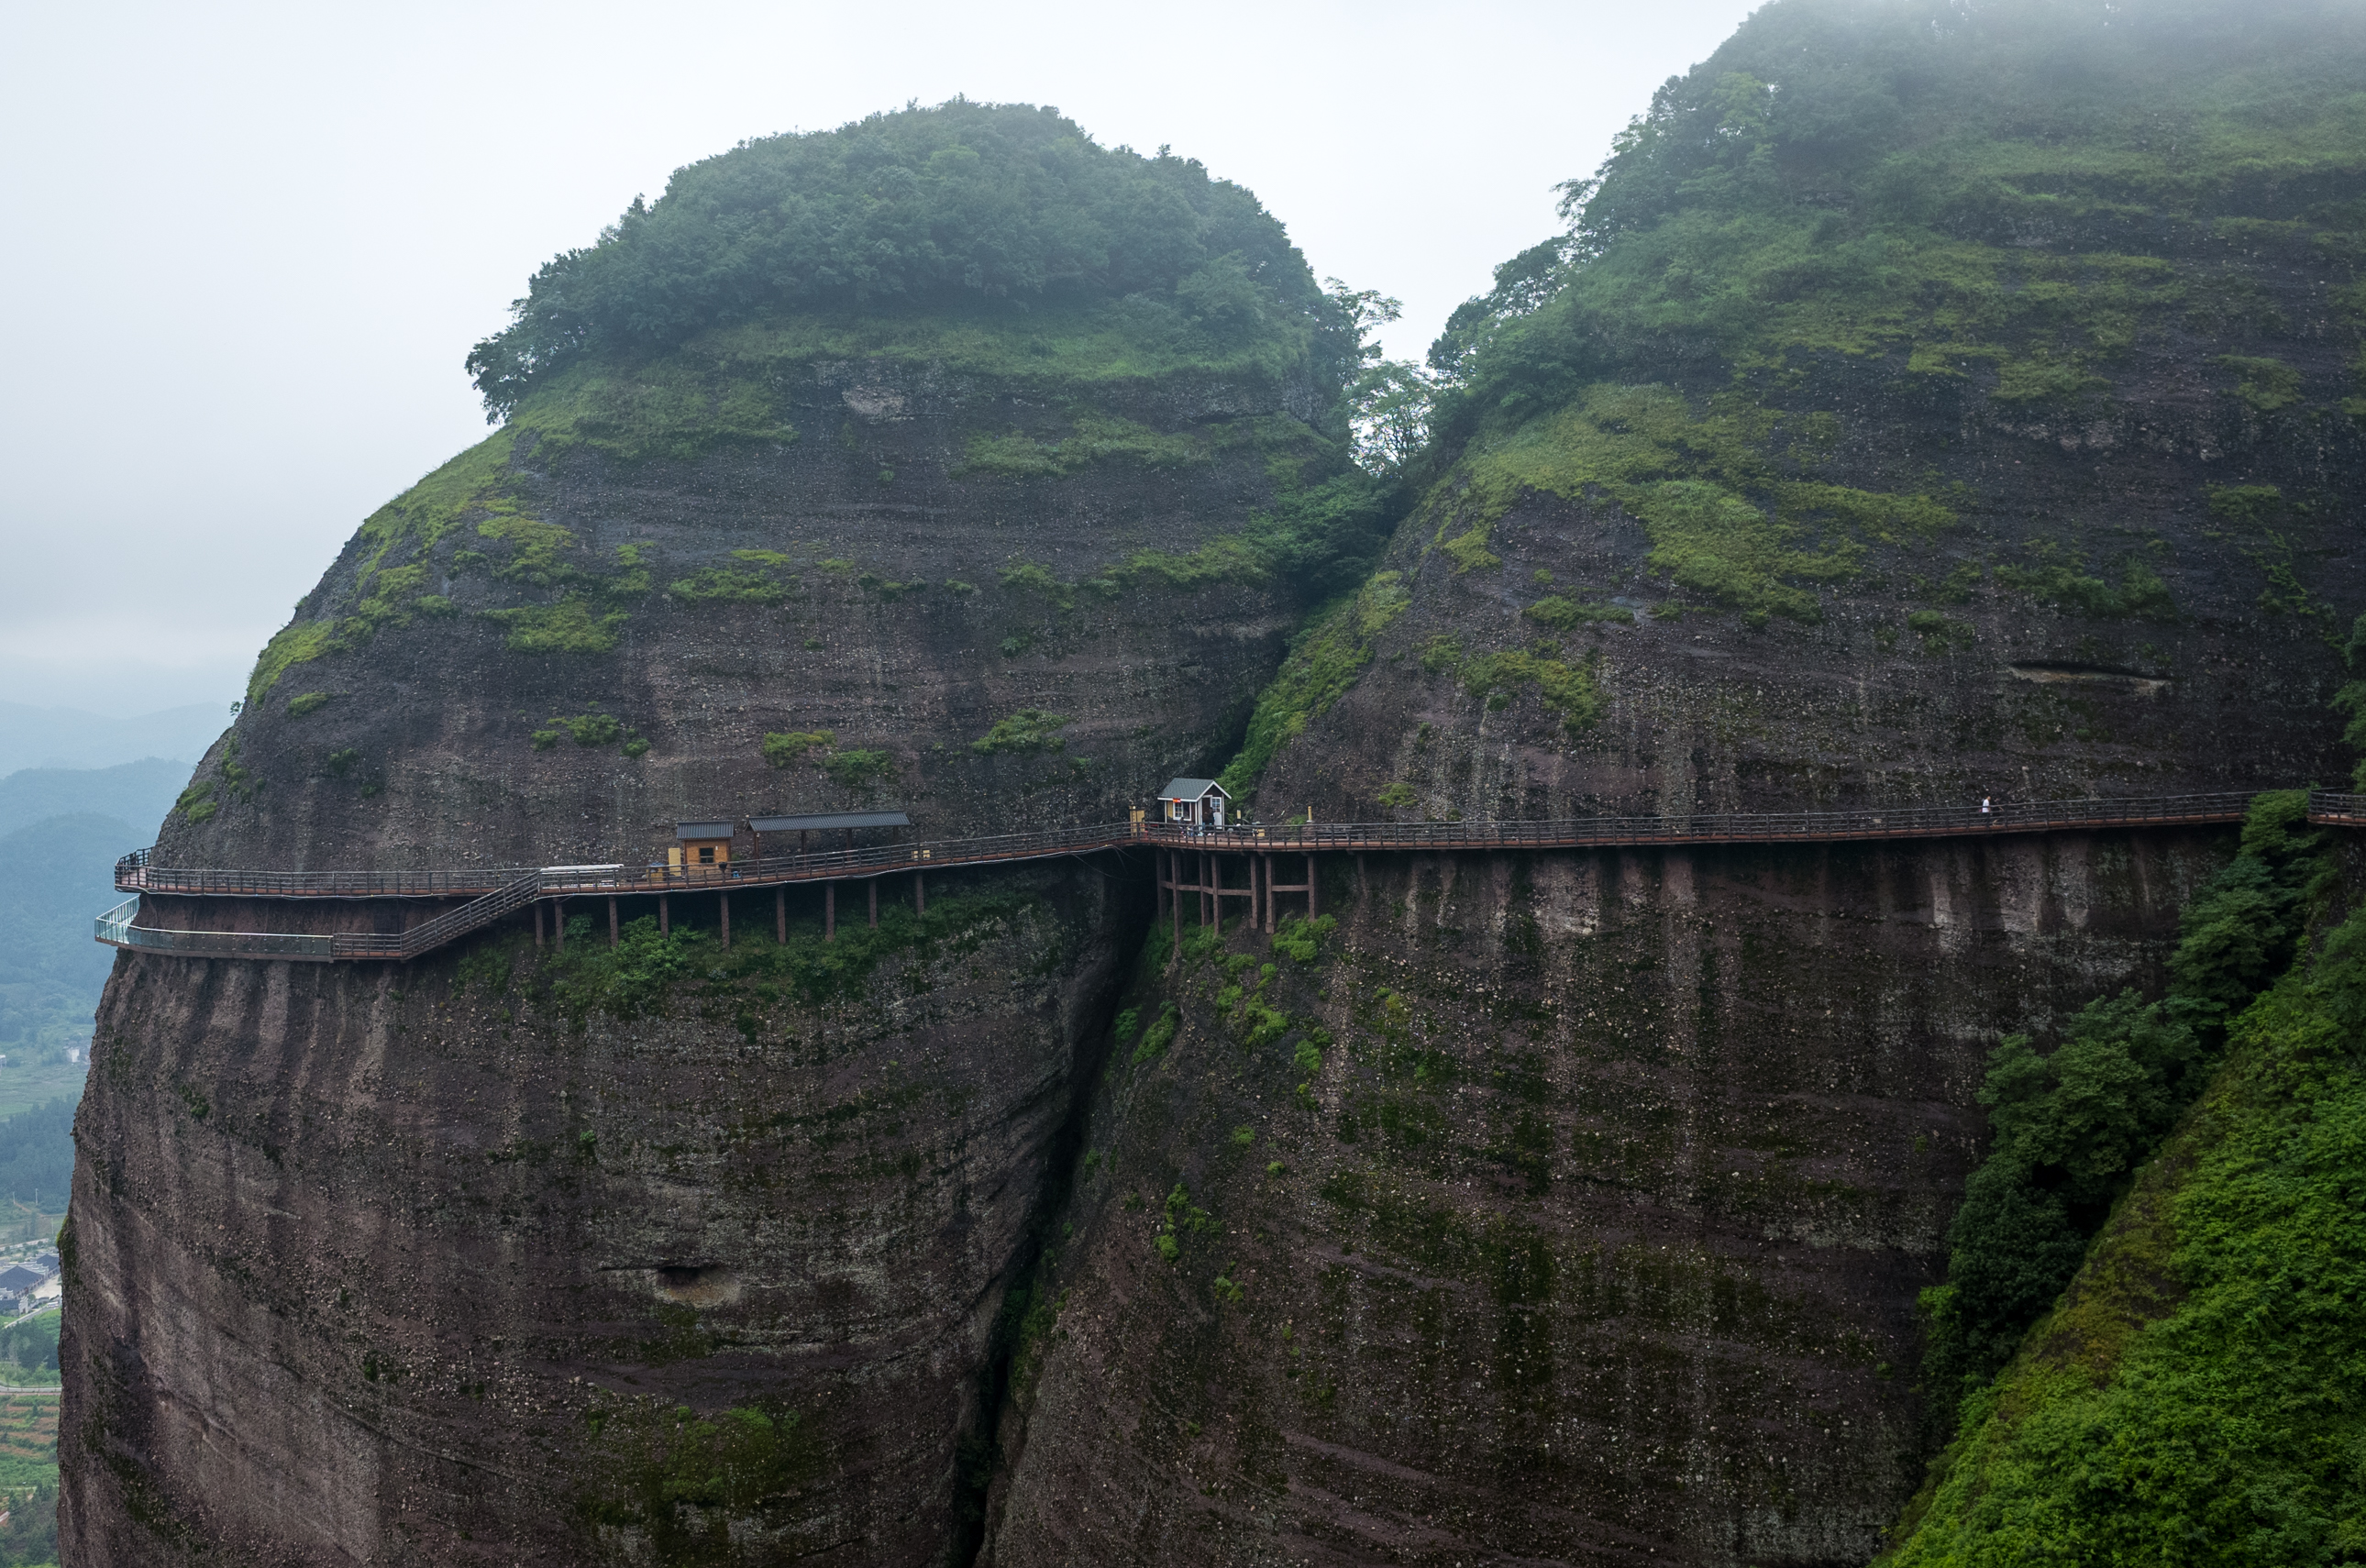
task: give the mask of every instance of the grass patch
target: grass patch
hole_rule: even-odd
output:
[[[1838,582],[1857,575],[1865,542],[1926,541],[1955,523],[1954,509],[1926,493],[1888,494],[1812,481],[1787,471],[1799,458],[1818,456],[1825,433],[1810,421],[1792,421],[1741,397],[1719,396],[1698,416],[1681,395],[1664,387],[1601,385],[1585,389],[1570,407],[1508,434],[1474,442],[1425,502],[1440,516],[1436,537],[1462,570],[1493,561],[1485,549],[1489,530],[1525,491],[1547,492],[1575,502],[1595,495],[1616,502],[1641,523],[1651,544],[1650,569],[1734,608],[1812,622],[1821,615],[1817,598],[1803,583]],[[1458,521],[1465,531],[1446,536]]]
[[[1010,478],[1052,477],[1069,474],[1098,463],[1121,461],[1153,468],[1174,468],[1209,461],[1212,448],[1206,437],[1188,433],[1168,434],[1124,419],[1088,413],[1075,418],[1071,435],[1049,442],[1016,432],[995,437],[974,436],[967,443],[963,464],[953,471]]]
[[[882,962],[907,955],[924,963],[944,953],[970,951],[997,929],[1020,920],[1038,906],[1026,894],[938,894],[924,915],[883,900],[878,927],[841,923],[833,941],[824,941],[818,920],[792,921],[787,942],[779,943],[761,927],[738,931],[728,950],[707,931],[682,928],[660,935],[654,916],[625,922],[614,950],[596,939],[588,916],[570,919],[567,946],[546,961],[552,998],[578,1019],[596,1010],[620,1019],[659,1014],[728,999],[736,1006],[765,986],[810,1006],[861,994]]]
[[[1226,766],[1218,782],[1236,797],[1249,789],[1283,743],[1303,733],[1310,723],[1350,689],[1371,657],[1372,643],[1408,609],[1412,598],[1397,571],[1375,573],[1358,592],[1320,609],[1294,637],[1277,676],[1261,694],[1250,717],[1242,750]]]
[[[1064,750],[1066,742],[1060,731],[1072,721],[1068,717],[1037,708],[1021,709],[996,722],[986,735],[970,742],[970,750],[978,755],[1023,755]]]

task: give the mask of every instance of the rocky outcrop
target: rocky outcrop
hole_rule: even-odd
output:
[[[2124,987],[2156,989],[2180,900],[2231,851],[2231,834],[2065,835],[1996,844],[1324,860],[1323,907],[1340,921],[1309,964],[1235,928],[1128,1000],[1143,1021],[1173,1010],[1172,1045],[1114,1064],[1094,1108],[1073,1242],[1044,1279],[1060,1303],[1005,1429],[1012,1471],[997,1501],[992,1562],[1864,1563],[1880,1549],[1932,1451],[1918,1377],[1917,1292],[1940,1280],[1947,1224],[1983,1131],[1974,1098],[1988,1048],[2012,1031],[2050,1042],[2069,1010]],[[2338,639],[2366,592],[2343,495],[2366,460],[2349,416],[2345,252],[2286,205],[2258,222],[2154,232],[2163,288],[2081,404],[2011,399],[1991,367],[1911,353],[1803,355],[1748,372],[1673,337],[1630,350],[1628,370],[1442,456],[1354,616],[1327,623],[1335,695],[1310,678],[1255,798],[1269,818],[1472,819],[1835,807],[2236,789],[2341,780]],[[2249,326],[2203,322],[2194,299],[2250,299]],[[2074,223],[2031,243],[2060,255],[2101,243]]]
[[[1120,1051],[1093,1110],[1071,1244],[1042,1287],[1063,1303],[1005,1438],[1016,1455],[988,1559],[996,1563],[1317,1562],[1864,1562],[1921,1475],[1914,1293],[1938,1279],[1945,1227],[1980,1136],[1972,1094],[1996,1031],[2044,1031],[2095,993],[2152,984],[2178,902],[2224,853],[2210,835],[2113,834],[1949,844],[1328,860],[1322,899],[1341,921],[1307,964],[1237,931],[1129,1001],[1144,1019],[1179,1010],[1172,1046],[1144,1061]]]
[[[401,968],[125,958],[100,1012],[73,1214],[62,1533],[75,1562],[775,1562],[830,1551],[874,1563],[965,1561],[978,1531],[1010,1288],[1066,1178],[1079,1086],[1091,1082],[1148,882],[1095,862],[977,876],[887,881],[875,931],[858,883],[841,889],[839,942],[820,941],[818,894],[793,894],[789,943],[774,945],[772,898],[743,894],[727,951],[714,895],[675,897],[667,942],[629,899],[618,950],[595,903],[565,952],[539,948],[520,919]],[[881,803],[908,806],[922,836],[1117,818],[1166,774],[1220,763],[1301,606],[1241,536],[1325,446],[1259,383],[1016,389],[902,367],[825,362],[782,384],[779,438],[637,459],[512,427],[461,473],[456,525],[434,536],[439,475],[366,527],[298,615],[326,641],[258,688],[165,830],[159,863],[295,869],[639,861],[661,855],[675,819]],[[150,918],[204,930],[418,919],[386,908],[181,899]],[[1083,420],[1116,448],[1059,452]]]

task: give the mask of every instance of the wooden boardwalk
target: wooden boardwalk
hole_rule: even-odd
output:
[[[144,850],[117,863],[117,889],[135,896],[96,919],[96,940],[118,948],[193,957],[407,961],[530,907],[541,938],[541,905],[588,897],[606,898],[613,941],[620,897],[657,897],[662,919],[670,896],[823,885],[827,929],[834,931],[836,884],[869,882],[874,921],[877,878],[909,874],[924,905],[926,873],[1142,849],[1158,852],[1161,913],[1180,917],[1180,894],[1196,891],[1211,911],[1225,897],[1247,897],[1265,929],[1273,929],[1272,894],[1303,893],[1314,908],[1313,854],[1332,852],[1489,852],[1631,846],[1752,845],[1985,837],[2045,832],[2223,824],[2242,820],[2253,795],[2226,792],[2149,798],[2071,800],[1966,807],[1917,807],[1858,811],[1600,817],[1560,820],[1331,824],[1205,830],[1142,824],[1117,824],[738,861],[715,869],[592,865],[377,872],[287,873],[157,867]],[[467,900],[397,933],[182,931],[135,924],[142,896],[319,900]],[[2366,827],[2366,795],[2310,793],[2310,821]],[[1248,857],[1248,886],[1224,886],[1218,858],[1203,859],[1192,881],[1183,880],[1184,854]],[[1274,883],[1273,856],[1308,856],[1303,883]],[[784,906],[775,897],[775,922],[785,928]]]

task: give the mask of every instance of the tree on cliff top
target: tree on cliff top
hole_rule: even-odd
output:
[[[1356,364],[1354,325],[1324,292],[1281,226],[1245,187],[1212,178],[1198,161],[1102,148],[1053,108],[955,101],[879,115],[828,131],[762,138],[677,171],[655,204],[637,198],[594,245],[560,254],[536,273],[509,327],[476,344],[467,364],[492,417],[503,417],[539,379],[580,358],[663,352],[704,331],[788,312],[1111,307],[1217,345],[1294,333],[1345,378]]]

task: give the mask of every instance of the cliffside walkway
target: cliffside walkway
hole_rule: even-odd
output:
[[[1270,930],[1274,893],[1304,893],[1314,907],[1312,855],[1320,852],[1479,852],[1656,845],[1769,844],[1980,837],[2054,831],[2203,825],[2240,821],[2253,795],[2246,791],[2174,796],[1997,804],[1993,808],[1916,807],[1851,811],[1596,817],[1564,820],[1320,824],[1203,830],[1149,824],[1117,824],[737,861],[722,868],[642,868],[618,864],[370,872],[287,873],[157,867],[145,849],[118,861],[115,886],[135,896],[96,919],[96,941],[122,949],[197,957],[407,961],[531,906],[541,938],[541,905],[585,896],[607,897],[613,941],[618,897],[657,896],[663,919],[666,895],[825,886],[828,928],[834,931],[836,883],[871,881],[875,919],[876,878],[910,874],[924,902],[926,873],[1132,849],[1159,851],[1161,913],[1178,912],[1181,893],[1200,893],[1205,909],[1222,897],[1247,897]],[[331,900],[468,900],[397,933],[190,931],[135,924],[142,896]],[[2366,827],[2366,795],[2310,792],[2310,821]],[[1183,881],[1185,855],[1250,857],[1250,886],[1222,886],[1216,860],[1203,860],[1196,880]],[[1306,882],[1273,883],[1272,856],[1307,854]]]

